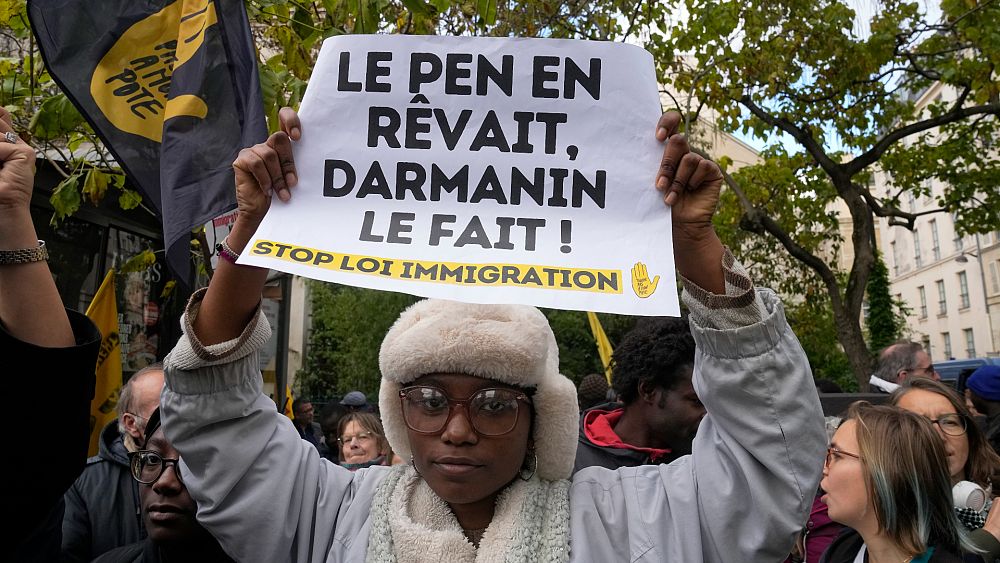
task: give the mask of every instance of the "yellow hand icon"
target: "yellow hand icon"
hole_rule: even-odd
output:
[[[646,298],[653,294],[656,290],[660,277],[658,274],[650,281],[647,269],[645,264],[641,262],[637,262],[632,269],[632,286],[636,295],[641,298]]]

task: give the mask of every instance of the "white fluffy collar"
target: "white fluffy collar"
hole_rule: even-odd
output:
[[[569,561],[569,481],[546,482],[535,477],[526,482],[518,479],[499,495],[493,520],[484,533],[478,550],[468,541],[454,515],[446,503],[437,496],[410,465],[395,467],[380,485],[372,505],[372,525],[366,561],[382,563],[393,561],[421,563],[441,563],[445,561],[460,563],[512,563],[532,561],[555,563]]]

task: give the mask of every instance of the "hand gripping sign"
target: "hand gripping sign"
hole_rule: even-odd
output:
[[[651,54],[627,44],[560,40],[386,36],[346,36],[326,39],[301,107],[302,138],[293,149],[300,182],[290,203],[275,201],[240,262],[343,284],[479,303],[523,303],[546,307],[642,315],[678,315],[669,213],[653,183],[662,150],[653,135],[660,109]]]

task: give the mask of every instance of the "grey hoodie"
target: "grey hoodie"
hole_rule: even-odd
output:
[[[570,561],[584,562],[773,562],[783,560],[805,520],[819,480],[826,441],[822,414],[806,357],[788,325],[776,294],[768,290],[757,290],[757,321],[743,326],[731,321],[741,315],[703,306],[692,306],[691,328],[697,345],[693,383],[708,412],[693,443],[693,453],[669,464],[617,469],[589,468],[575,474],[570,491]],[[166,385],[161,400],[165,432],[180,452],[185,483],[199,506],[199,518],[233,558],[242,562],[345,562],[365,561],[368,543],[372,497],[387,468],[363,469],[353,473],[320,458],[315,448],[301,441],[294,427],[263,393],[256,353],[270,332],[259,316],[240,338],[205,348],[187,333],[165,361]],[[188,318],[198,314],[195,299]]]

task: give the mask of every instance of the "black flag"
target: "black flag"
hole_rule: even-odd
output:
[[[267,135],[256,65],[256,53],[242,0],[28,0],[29,18],[50,74],[103,140],[109,150],[161,217],[168,263],[182,283],[190,283],[190,231],[215,217],[235,208],[232,163],[241,148],[263,141]]]

